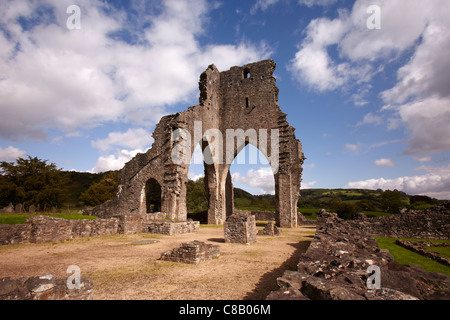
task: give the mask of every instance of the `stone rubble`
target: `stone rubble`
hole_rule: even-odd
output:
[[[0,279],[0,300],[92,300],[93,290],[93,283],[91,279],[85,278],[80,279],[80,289],[69,289],[67,285],[67,279],[57,279],[50,275],[44,275],[46,276],[14,279],[8,277]]]
[[[418,266],[407,266],[396,263],[390,253],[386,250],[380,249],[375,239],[371,235],[353,227],[352,222],[342,220],[334,213],[329,213],[322,210],[318,215],[316,234],[307,252],[303,254],[297,266],[297,271],[286,271],[283,276],[277,279],[280,289],[270,294],[267,299],[278,299],[347,300],[423,300],[450,299],[450,277],[444,274],[429,272]],[[371,265],[379,266],[381,273],[381,287],[370,291],[367,286],[367,280],[369,276],[366,269]]]

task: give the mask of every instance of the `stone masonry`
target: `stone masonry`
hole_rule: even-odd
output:
[[[395,262],[392,255],[386,250],[380,249],[376,240],[370,234],[355,227],[351,222],[340,219],[336,213],[329,213],[322,210],[318,215],[316,234],[307,251],[301,257],[297,267],[297,271],[286,271],[277,281],[280,289],[269,294],[268,299],[284,299],[339,300],[425,300],[450,299],[450,277],[440,273],[429,272],[418,266],[412,265],[401,265]],[[378,266],[380,270],[380,288],[368,289],[367,282],[369,275],[367,270],[370,265]]]
[[[197,241],[196,240],[191,242],[181,244],[179,248],[167,251],[161,254],[161,260],[168,261],[178,262],[192,264],[197,264],[216,258],[220,256],[220,250],[218,245],[207,244],[203,242]]]
[[[256,241],[256,223],[254,215],[242,214],[234,214],[228,217],[224,225],[224,237],[226,243],[235,243],[250,244]]]
[[[280,227],[297,227],[297,202],[299,198],[303,160],[305,159],[300,141],[295,137],[294,129],[288,122],[278,103],[278,92],[273,75],[276,66],[273,60],[265,60],[221,72],[212,64],[201,74],[199,83],[200,95],[198,105],[190,107],[185,111],[163,117],[157,125],[153,133],[154,143],[149,151],[137,155],[125,165],[121,172],[120,182],[115,198],[90,210],[89,214],[104,218],[126,214],[142,215],[152,215],[155,207],[163,214],[163,219],[186,221],[187,217],[186,204],[186,189],[190,159],[196,146],[200,145],[205,156],[209,154],[210,161],[205,161],[205,186],[209,205],[208,216],[208,224],[223,224],[228,216],[233,215],[233,188],[229,171],[233,158],[249,143],[255,145],[267,158],[274,172],[275,184],[276,212],[275,220]],[[156,183],[160,186],[161,194],[156,206],[151,198],[151,190]],[[185,161],[174,163],[172,156],[175,150]],[[227,140],[233,146],[234,154],[227,154]]]
[[[281,235],[281,229],[277,227],[275,223],[273,221],[269,221],[265,226],[266,227],[262,230],[259,230],[257,234],[258,235],[276,236]]]
[[[57,279],[50,275],[45,276],[26,278],[12,279],[8,277],[0,279],[0,300],[92,300],[93,290],[93,283],[91,279],[83,278],[80,279],[80,289],[69,289],[67,285],[67,279]]]

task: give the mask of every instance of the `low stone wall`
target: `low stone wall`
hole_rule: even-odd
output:
[[[69,289],[67,286],[67,279],[55,279],[51,274],[46,276],[28,278],[12,279],[8,277],[0,279],[0,300],[91,300],[93,292],[93,284],[92,280],[84,278],[80,279],[80,289]]]
[[[52,242],[77,238],[84,237],[101,236],[110,235],[118,233],[119,225],[119,219],[115,218],[109,219],[103,219],[89,220],[85,219],[79,220],[71,220],[46,216],[36,216],[27,218],[26,224],[8,225],[0,225],[0,245],[15,244],[30,242],[35,243]]]
[[[441,244],[437,243],[432,243],[416,242],[401,240],[396,240],[396,244],[397,244],[407,249],[427,257],[447,266],[450,266],[450,259],[446,257],[440,255],[439,253],[425,249],[425,247],[443,246],[447,247],[450,246],[450,244],[445,243]]]
[[[6,224],[0,225],[0,245],[17,244],[28,242],[30,238],[31,232],[31,225],[28,223],[25,224],[7,225]]]
[[[107,219],[101,219],[89,220],[85,219],[79,220],[73,220],[44,216],[29,217],[27,221],[31,226],[31,232],[29,241],[33,243],[38,243],[59,241],[73,239],[83,237],[101,236],[110,235],[118,233],[119,220],[115,218]]]
[[[199,221],[156,221],[152,222],[145,222],[145,232],[160,234],[164,234],[171,235],[198,232],[200,225]]]
[[[29,242],[33,243],[54,242],[84,237],[105,236],[116,234],[128,234],[146,232],[172,235],[196,232],[199,230],[200,223],[197,221],[154,221],[146,216],[127,214],[110,218],[90,220],[86,219],[76,220],[72,220],[47,216],[35,216],[27,218],[26,224],[8,225],[0,225],[0,245],[17,244]]]
[[[256,241],[256,223],[255,216],[251,214],[239,213],[241,214],[234,214],[228,217],[227,218],[224,224],[224,234],[225,242],[230,243],[237,243],[250,244]]]
[[[193,242],[185,243],[181,244],[179,248],[164,252],[161,256],[161,260],[177,262],[192,264],[197,264],[216,258],[220,256],[220,249],[218,245],[207,244],[203,242],[197,241],[191,241]]]
[[[357,220],[349,221],[349,223],[353,228],[365,233],[368,233],[374,236],[400,238],[440,239],[446,240],[450,239],[450,202],[446,204],[425,210],[421,211],[411,211],[401,214],[372,218],[368,218],[360,214]]]
[[[338,218],[337,214],[322,211],[318,214],[316,234],[306,253],[302,255],[297,266],[297,271],[286,271],[283,276],[277,279],[280,290],[271,293],[266,299],[278,299],[345,300],[423,300],[450,299],[450,277],[443,274],[429,272],[418,266],[407,266],[396,263],[389,251],[380,249],[375,239],[369,234],[357,228],[351,223]],[[368,266],[379,266],[380,274],[380,287],[370,291],[366,283],[369,277],[367,270]]]

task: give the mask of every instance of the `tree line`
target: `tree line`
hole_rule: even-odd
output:
[[[62,208],[69,198],[78,205],[87,206],[95,206],[113,198],[116,193],[119,182],[119,171],[112,171],[100,174],[96,174],[65,172],[57,168],[56,164],[34,157],[28,156],[28,158],[19,158],[14,162],[0,161],[0,205],[5,206],[11,203],[16,204],[20,203],[26,208],[33,205],[43,211],[53,208]],[[397,214],[404,208],[413,209],[424,209],[433,205],[440,204],[438,200],[425,196],[409,196],[403,192],[396,190],[341,190],[337,189],[329,191],[325,189],[321,190],[310,189],[301,191],[301,197],[298,203],[299,208],[326,208],[334,211],[344,218],[348,218],[360,211],[382,211]],[[189,213],[208,211],[208,201],[203,177],[195,181],[188,180],[186,205]],[[262,210],[270,210],[274,208],[274,196],[256,196],[235,187],[234,191],[235,205],[239,207],[257,207]]]

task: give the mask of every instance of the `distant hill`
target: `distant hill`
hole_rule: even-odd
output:
[[[79,200],[81,193],[88,189],[91,184],[98,182],[108,173],[91,173],[85,172],[65,171],[62,172],[65,177],[67,182],[66,187],[67,193],[67,197],[64,202],[64,207],[76,208],[80,208],[84,207],[84,203]]]
[[[381,197],[384,190],[350,189],[301,189],[301,196],[298,202],[298,208],[327,208],[335,198],[343,202],[356,203],[362,207],[366,211],[381,211]],[[80,195],[94,183],[98,182],[108,173],[92,173],[84,172],[64,171],[63,173],[66,178],[67,183],[66,187],[67,193],[67,197],[63,207],[80,208],[84,207],[84,203],[80,199]],[[275,210],[275,195],[253,195],[242,189],[238,188],[234,188],[234,194],[235,204],[236,208],[253,209]],[[440,201],[424,196],[410,196],[403,192],[399,192],[403,203],[407,206],[416,209],[422,209],[440,203]],[[199,184],[201,188],[204,188],[203,181],[191,182],[189,183]],[[202,201],[207,201],[205,200],[202,196]]]

